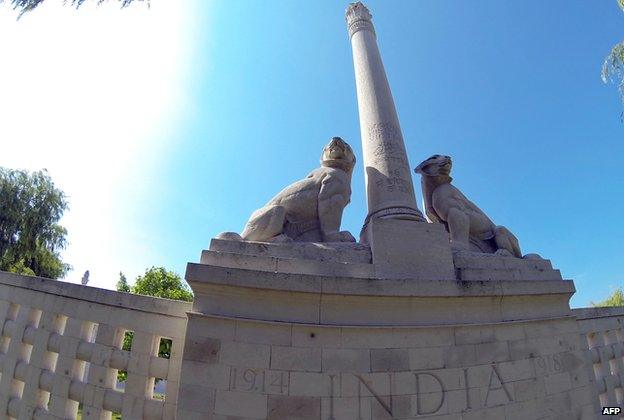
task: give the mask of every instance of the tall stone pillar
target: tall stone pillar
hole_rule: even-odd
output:
[[[346,13],[346,19],[353,52],[362,143],[363,147],[368,208],[368,213],[365,225],[374,218],[413,220],[423,222],[425,221],[416,203],[411,173],[399,122],[390,88],[376,41],[376,36],[369,11],[361,2],[349,4]]]
[[[378,47],[371,13],[361,2],[350,4],[346,11],[346,20],[352,47],[355,73],[368,207],[368,212],[359,240],[370,245],[377,276],[383,277],[410,277],[416,279],[454,279],[452,256],[447,233],[442,225],[426,223],[416,203],[411,171],[395,106]]]

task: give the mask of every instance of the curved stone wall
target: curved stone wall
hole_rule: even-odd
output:
[[[574,309],[573,313],[577,318],[577,323],[583,338],[589,349],[589,357],[596,381],[596,389],[602,407],[618,407],[624,411],[624,307],[609,307],[607,308],[588,308]]]
[[[0,272],[0,418],[35,419],[76,419],[80,407],[82,419],[110,419],[113,412],[121,414],[124,419],[175,419],[183,340],[186,327],[186,313],[192,306],[188,303],[128,294],[34,277],[29,277]],[[173,340],[170,359],[158,357],[158,349],[161,339]],[[154,383],[156,378],[166,380],[166,393],[160,400],[154,397]],[[124,389],[116,389],[117,370],[127,371],[127,378]],[[130,351],[121,350],[124,334],[128,331],[134,332]]]
[[[568,300],[574,289],[572,282],[562,280],[547,261],[500,260],[471,254],[455,255],[456,281],[373,278],[369,250],[359,245],[353,250],[306,244],[298,248],[214,241],[210,251],[204,251],[201,264],[189,264],[187,276],[197,295],[195,304],[127,294],[50,280],[0,272],[0,418],[19,419],[76,419],[80,405],[83,419],[107,419],[114,411],[126,419],[409,419],[591,419],[600,418],[600,406],[623,407],[624,308],[588,308],[569,311]],[[158,358],[157,346],[163,336],[173,341],[171,359]],[[166,379],[165,400],[154,398],[154,379]],[[125,331],[135,332],[131,351],[120,349]],[[117,370],[128,371],[125,389],[115,387]],[[327,270],[342,270],[340,276],[330,276]],[[535,280],[512,280],[521,275]]]
[[[230,245],[218,240],[202,256],[202,264],[189,264],[186,277],[197,295],[190,320],[182,372],[183,384],[178,413],[179,418],[250,419],[483,419],[594,418],[598,410],[592,373],[587,360],[587,348],[568,303],[574,289],[572,281],[566,281],[544,260],[532,261],[467,253],[455,255],[456,280],[387,279],[373,277],[374,265],[360,261],[331,262],[297,253],[296,258],[285,254],[282,245],[239,244],[234,254]],[[330,275],[334,263],[342,275]],[[277,271],[275,267],[290,267],[289,272]],[[325,245],[324,253],[331,254],[331,245]]]

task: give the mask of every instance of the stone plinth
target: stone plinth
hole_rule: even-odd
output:
[[[362,233],[362,240],[371,245],[372,259],[377,277],[382,278],[404,278],[450,280],[455,278],[452,254],[447,234],[442,224],[421,223],[407,220],[387,219],[376,218],[369,221]]]
[[[443,279],[422,277],[384,278],[377,266],[361,257],[368,251],[355,243],[352,249],[323,243],[323,251],[293,247],[290,251],[282,245],[254,243],[236,244],[216,240],[202,255],[202,264],[188,264],[186,277],[196,296],[189,318],[182,370],[182,388],[194,391],[180,394],[178,418],[309,419],[402,419],[421,418],[456,419],[537,419],[557,414],[563,418],[595,418],[591,371],[585,361],[587,351],[567,302],[575,289],[571,281],[564,281],[548,260],[525,260],[470,253],[455,254],[453,265],[457,278]],[[326,260],[342,252],[343,259]]]

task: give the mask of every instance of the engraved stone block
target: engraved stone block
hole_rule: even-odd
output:
[[[459,345],[455,346],[450,346],[445,349],[445,366],[450,367],[455,367],[470,366],[476,364],[476,352],[475,345]]]
[[[267,420],[281,420],[285,419],[300,420],[319,420],[321,412],[321,399],[318,397],[299,397],[277,396],[268,396],[268,415]]]
[[[220,362],[228,365],[235,366],[259,368],[269,368],[270,358],[270,346],[261,344],[253,344],[237,342],[223,341],[221,343],[221,351]]]
[[[436,369],[445,367],[444,353],[445,351],[444,347],[431,347],[429,348],[421,348],[409,349],[409,366],[411,370]]]
[[[180,390],[180,396],[178,402],[182,407],[189,410],[203,413],[206,415],[211,415],[214,409],[216,392],[214,389],[197,385],[181,385]]]
[[[371,370],[374,372],[381,372],[404,371],[409,370],[409,357],[407,349],[371,349]]]
[[[297,372],[290,372],[289,395],[294,396],[302,396],[325,397],[330,396],[332,391],[331,378],[329,374],[319,373]]]
[[[208,363],[217,363],[219,360],[219,354],[221,346],[221,340],[205,337],[195,337],[193,338],[187,338],[185,342],[184,354],[185,359],[193,361]]]
[[[254,418],[266,418],[267,414],[267,396],[260,394],[243,393],[230,391],[217,390],[215,402],[215,413],[231,416],[238,416]]]
[[[309,347],[308,348],[298,347],[272,346],[271,361],[271,369],[302,371],[321,371],[321,349]]]
[[[502,362],[510,360],[509,348],[507,342],[494,342],[490,343],[483,343],[475,345],[476,357],[476,364],[484,364],[496,362]]]
[[[362,349],[333,349],[323,349],[322,354],[322,370],[325,372],[357,372],[361,373],[370,372],[370,351]]]

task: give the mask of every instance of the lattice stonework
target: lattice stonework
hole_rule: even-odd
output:
[[[594,309],[580,309],[575,311],[581,332],[586,337],[595,376],[596,389],[599,396],[601,407],[619,407],[624,409],[624,308],[596,308]]]
[[[127,294],[47,280],[0,273],[0,418],[19,419],[75,419],[80,409],[83,419],[110,419],[113,413],[120,413],[124,419],[174,419],[175,415],[184,336],[186,325],[186,311],[190,310],[190,304]],[[159,357],[158,352],[161,339],[172,340],[171,354],[169,358]],[[167,381],[164,398],[154,395],[155,378]],[[118,370],[128,372],[124,389],[116,389]],[[130,352],[122,349],[124,334],[131,330],[133,337]]]

